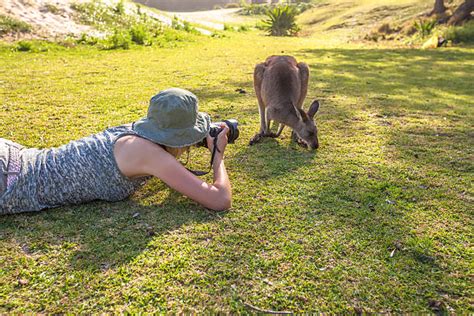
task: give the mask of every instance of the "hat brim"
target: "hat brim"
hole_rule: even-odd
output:
[[[136,121],[133,125],[133,130],[140,136],[158,144],[176,148],[190,146],[196,144],[208,135],[211,122],[210,117],[207,113],[199,112],[197,116],[196,123],[194,126],[186,128],[172,128],[164,129],[160,128],[152,121],[146,118]]]

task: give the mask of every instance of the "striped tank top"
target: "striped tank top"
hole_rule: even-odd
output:
[[[144,177],[136,179],[131,179],[123,175],[118,168],[113,151],[115,143],[120,137],[127,135],[137,135],[130,124],[107,129],[100,133],[74,141],[60,147],[47,149],[25,148],[20,151],[21,168],[15,183],[0,196],[0,214],[7,214],[34,211],[66,205],[77,204],[95,200],[118,201],[125,199],[141,186],[148,177]]]

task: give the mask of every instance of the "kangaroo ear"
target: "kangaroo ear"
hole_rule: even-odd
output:
[[[308,117],[309,116],[312,120],[317,112],[318,112],[319,108],[320,105],[318,100],[314,100],[309,109],[307,113]]]
[[[297,115],[301,118],[302,122],[303,120],[304,122],[309,120],[310,119],[307,113],[305,112],[301,109],[297,108],[297,113],[300,115]]]

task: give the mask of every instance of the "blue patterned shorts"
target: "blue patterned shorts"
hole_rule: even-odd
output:
[[[8,140],[0,138],[0,196],[9,188],[15,183],[19,174],[21,170],[21,157],[20,153],[23,146]]]

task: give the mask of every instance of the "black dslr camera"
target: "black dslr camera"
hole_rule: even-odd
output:
[[[225,120],[222,122],[217,122],[211,123],[209,135],[213,138],[217,137],[217,136],[223,129],[221,128],[221,124],[224,123],[229,127],[228,139],[228,143],[234,143],[235,141],[239,136],[238,121],[234,119],[228,119],[230,120]],[[206,147],[207,149],[207,140],[205,137],[203,140],[196,144],[196,146],[201,147]]]

